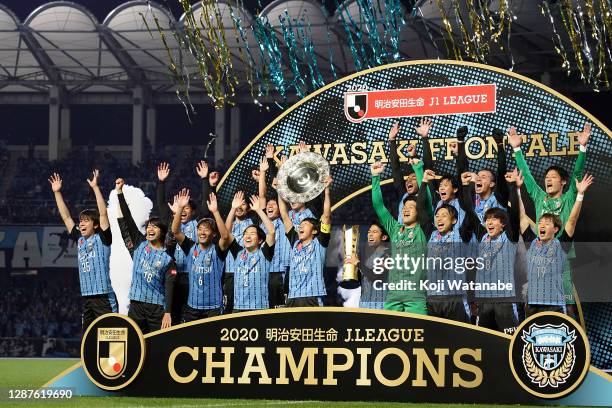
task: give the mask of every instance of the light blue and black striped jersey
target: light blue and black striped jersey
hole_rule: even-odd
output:
[[[382,284],[386,284],[388,280],[388,271],[381,266],[375,267],[374,263],[376,259],[385,259],[390,256],[389,249],[384,244],[374,248],[366,248],[365,254],[367,258],[358,266],[361,273],[361,287],[360,308],[383,309],[387,294],[386,287]]]
[[[271,248],[265,241],[256,251],[250,252],[238,245],[234,239],[229,249],[230,252],[229,257],[234,257],[235,261],[234,286],[234,310],[256,310],[269,308],[269,293],[268,286],[271,263],[274,253],[274,244]]]
[[[242,247],[243,245],[243,238],[245,230],[250,226],[254,224],[252,218],[248,217],[241,220],[235,218],[232,227],[231,232],[235,239],[235,242]],[[225,270],[226,269],[225,273],[235,273],[235,261],[232,256],[226,258]]]
[[[294,226],[286,235],[292,247],[290,263],[289,282],[289,299],[297,298],[322,296],[326,295],[326,289],[323,275],[326,252],[330,238],[330,233],[321,231],[305,246],[298,238],[298,234]]]
[[[451,282],[466,282],[466,273],[457,273],[455,269],[455,259],[465,257],[467,249],[462,240],[458,227],[455,227],[443,236],[439,231],[435,230],[432,233],[428,243],[427,262],[427,280],[431,283],[443,282],[445,284],[437,290],[432,290],[428,289],[427,296],[462,296],[466,294],[466,291],[460,288],[451,287]]]
[[[304,219],[309,218],[316,218],[311,210],[311,209],[306,207],[302,211],[298,211],[291,209],[288,213],[294,227],[297,227]],[[284,227],[283,230],[284,232]]]
[[[487,199],[482,199],[480,195],[478,194],[475,195],[474,204],[474,209],[477,216],[480,222],[480,223],[484,225],[484,213],[491,208],[499,208],[507,210],[506,206],[502,205],[498,200],[495,194],[491,193]]]
[[[530,227],[523,234],[524,242],[531,242],[527,254],[527,276],[528,282],[527,303],[531,305],[543,305],[566,306],[564,291],[563,274],[564,268],[567,258],[567,252],[571,247],[572,238],[564,231],[558,239],[556,238],[547,243],[543,243],[538,237],[537,239]]]
[[[180,245],[176,245],[174,256],[177,267],[178,273],[185,273],[189,272],[187,262],[186,254],[183,250]],[[181,223],[180,228],[181,232],[193,242],[198,242],[197,233],[197,220],[193,219],[185,223]]]
[[[129,295],[129,299],[137,301],[165,306],[165,281],[167,272],[174,262],[171,256],[167,253],[165,248],[160,249],[156,249],[151,246],[148,241],[143,241],[135,250],[133,256],[133,269],[131,286]]]
[[[291,250],[291,246],[285,234],[285,229],[284,224],[281,218],[277,218],[271,221],[275,228],[275,240],[274,253],[270,272],[285,272],[290,263]],[[268,233],[264,223],[261,226],[264,232]]]
[[[502,291],[496,290],[479,290],[476,294],[476,298],[513,298],[515,295],[515,287],[514,270],[516,254],[516,244],[508,239],[506,232],[504,232],[495,238],[491,238],[488,234],[483,237],[479,245],[479,252],[478,256],[483,260],[484,268],[477,268],[475,282],[478,284],[497,284],[500,282],[506,285],[511,283],[511,289]]]
[[[218,309],[222,307],[222,286],[223,272],[227,251],[221,250],[217,240],[206,248],[202,248],[187,236],[180,245],[182,249],[187,255],[186,259],[189,276],[189,291],[187,303],[191,308],[199,310]]]
[[[457,210],[458,216],[458,220],[456,224],[457,226],[462,225],[465,218],[466,214],[465,210],[461,207],[459,199],[457,197],[447,202],[442,201],[444,200],[439,200],[436,205],[436,210],[442,206],[443,204],[447,204],[451,205]]]
[[[70,237],[77,242],[77,252],[81,293],[82,296],[88,296],[101,294],[105,294],[113,292],[111,284],[109,263],[110,257],[110,248],[112,241],[112,237],[110,229],[100,231],[87,238],[82,236],[76,225],[75,225],[70,233]]]

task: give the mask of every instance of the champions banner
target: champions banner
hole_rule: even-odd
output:
[[[286,400],[330,400],[578,405],[610,405],[612,401],[612,382],[607,374],[589,367],[589,346],[582,328],[571,319],[559,313],[546,313],[533,316],[521,324],[513,336],[474,326],[432,317],[395,312],[330,307],[326,308],[300,308],[238,313],[188,323],[143,336],[134,322],[119,314],[104,315],[93,322],[82,339],[82,361],[44,386],[54,388],[71,388],[76,395],[279,399]]]

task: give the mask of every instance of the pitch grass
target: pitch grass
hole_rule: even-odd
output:
[[[84,407],[88,408],[107,407],[178,407],[182,408],[209,407],[213,408],[234,407],[240,407],[257,408],[261,407],[324,408],[351,408],[356,407],[373,408],[384,407],[445,408],[490,407],[491,405],[436,404],[419,404],[376,402],[342,402],[308,401],[256,400],[225,399],[161,398],[111,397],[76,397],[71,399],[57,400],[8,400],[8,389],[36,389],[67,368],[75,364],[79,360],[67,359],[56,360],[52,359],[0,359],[0,406],[21,408],[30,407]],[[523,408],[530,408],[527,406],[512,405],[506,407]],[[499,408],[503,405],[494,405]]]

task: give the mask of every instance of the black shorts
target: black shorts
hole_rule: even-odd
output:
[[[178,273],[177,278],[175,282],[173,294],[172,317],[172,322],[177,324],[181,321],[183,308],[187,303],[189,292],[189,273]]]
[[[537,305],[527,304],[525,307],[525,313],[526,317],[528,317],[534,314],[544,312],[552,312],[565,313],[564,308],[561,306],[549,305]]]
[[[164,313],[164,307],[160,305],[135,301],[130,301],[128,313],[128,317],[132,319],[138,325],[142,332],[144,334],[159,330],[161,326]]]
[[[226,314],[232,313],[233,309],[234,299],[234,274],[226,272],[224,277],[223,288],[223,313]]]
[[[321,301],[319,297],[302,297],[298,298],[287,299],[286,307],[290,308],[295,307],[318,307],[322,305]]]
[[[105,314],[118,312],[118,307],[116,297],[114,292],[110,292],[112,293],[87,296],[83,296],[83,309],[82,320],[83,330],[84,332],[95,319]]]
[[[483,327],[502,332],[506,334],[513,334],[519,322],[517,312],[514,303],[504,302],[478,301],[478,313],[477,324],[479,327]]]
[[[428,315],[465,323],[470,323],[470,317],[465,309],[465,305],[461,297],[430,297],[427,301],[427,307]]]
[[[284,287],[283,280],[283,272],[271,272],[269,275],[269,282],[268,286],[269,292],[269,302],[270,308],[284,307],[285,305]]]
[[[210,317],[217,316],[221,314],[221,308],[209,309],[197,309],[193,308],[186,304],[183,309],[181,322],[184,323],[193,321],[203,319]]]

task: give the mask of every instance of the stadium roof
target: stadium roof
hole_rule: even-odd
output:
[[[55,87],[74,103],[119,103],[131,94],[131,89],[138,86],[161,103],[176,103],[173,94],[175,84],[167,66],[168,58],[155,23],[156,16],[172,53],[181,56],[185,70],[196,73],[196,63],[186,51],[181,53],[172,31],[181,29],[184,16],[177,17],[158,3],[137,0],[124,3],[109,13],[102,22],[84,7],[76,3],[64,1],[51,2],[36,9],[22,22],[11,10],[0,4],[0,103],[46,103],[50,87]],[[306,11],[311,27],[319,66],[326,81],[331,79],[331,62],[339,77],[355,71],[350,51],[337,11],[334,15],[326,17],[319,2],[315,0],[275,0],[261,11],[281,34],[279,18],[287,14],[298,19]],[[549,25],[533,0],[512,1],[516,18],[512,26],[512,48],[516,64],[515,70],[522,73],[562,72],[552,45]],[[440,14],[433,1],[420,0],[414,14],[405,10],[406,25],[403,29],[399,49],[403,59],[444,58]],[[237,50],[228,3],[234,0],[217,0],[227,40],[232,48],[236,68],[241,66]],[[348,0],[338,8],[347,10],[357,24],[361,23],[357,0]],[[507,68],[510,62],[505,54],[491,56],[492,64]],[[240,16],[243,21],[252,21],[253,17],[246,11]],[[195,3],[193,7],[198,19],[202,3]],[[199,81],[193,81],[191,92],[197,95]],[[452,2],[446,0],[447,12],[452,13]],[[250,31],[249,44],[256,45]],[[202,91],[202,102],[209,102]],[[454,32],[458,42],[462,33]],[[329,35],[326,27],[329,23],[331,27]]]

